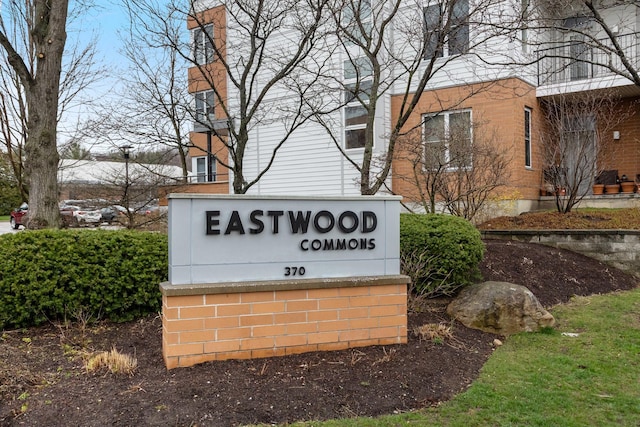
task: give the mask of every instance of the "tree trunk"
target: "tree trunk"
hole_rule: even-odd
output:
[[[25,86],[28,109],[28,135],[25,145],[25,161],[26,173],[29,184],[29,228],[57,228],[60,224],[60,217],[58,205],[58,191],[57,174],[59,158],[56,144],[59,89],[62,59],[66,38],[66,25],[68,6],[68,0],[57,0],[53,1],[37,0],[35,10],[35,22],[31,32],[37,56],[36,71]]]
[[[247,126],[242,122],[240,125],[233,157],[233,166],[232,170],[234,175],[233,180],[233,184],[234,194],[246,194],[247,189],[244,177],[244,161],[245,151],[248,144],[249,134],[247,130]]]

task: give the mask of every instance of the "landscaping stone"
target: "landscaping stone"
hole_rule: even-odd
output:
[[[545,310],[530,290],[523,286],[507,282],[488,281],[483,283],[475,284],[461,291],[460,295],[451,302],[446,310],[448,314],[468,327],[501,335],[509,335],[523,331],[530,332],[537,331],[544,327],[550,327],[554,325],[555,319],[549,312]]]

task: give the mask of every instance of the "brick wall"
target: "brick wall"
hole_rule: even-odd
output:
[[[509,170],[505,172],[509,178],[510,188],[501,188],[498,192],[508,194],[515,192],[523,199],[538,199],[542,172],[542,153],[539,141],[539,132],[542,118],[535,94],[535,88],[521,80],[513,78],[500,81],[453,87],[424,92],[412,115],[404,127],[404,132],[414,128],[421,132],[420,122],[424,114],[467,109],[471,109],[473,122],[477,129],[474,129],[474,137],[484,139],[501,150],[505,150],[509,159]],[[410,162],[405,147],[400,143],[393,163],[393,189],[396,194],[401,194],[411,201],[419,200]],[[524,139],[524,108],[532,109],[532,168],[525,167]],[[393,120],[398,116],[402,102],[402,97],[392,97],[391,113]]]
[[[623,120],[609,132],[603,136],[604,141],[602,143],[612,147],[611,151],[614,158],[604,159],[603,169],[617,169],[619,177],[626,174],[629,180],[634,180],[637,174],[640,174],[640,121],[637,115],[638,105],[638,98],[621,100],[619,107]],[[620,136],[620,140],[613,140],[613,131],[619,131]]]
[[[427,91],[423,94],[412,115],[403,130],[407,131],[414,128],[421,132],[420,122],[422,115],[435,112],[471,109],[474,123],[486,136],[474,135],[487,138],[498,147],[508,149],[511,160],[507,173],[510,177],[509,188],[502,188],[497,191],[506,195],[517,194],[522,199],[537,200],[542,183],[543,155],[541,136],[545,129],[544,113],[536,97],[535,88],[518,79],[514,78],[499,81]],[[611,130],[601,134],[601,143],[611,147],[607,158],[598,159],[602,168],[618,170],[619,176],[626,175],[632,181],[640,171],[640,121],[637,116],[637,105],[638,97],[620,100],[615,109],[621,121]],[[406,197],[405,201],[415,201],[419,199],[411,164],[406,159],[411,156],[400,142],[393,163],[393,189],[396,194],[401,194]],[[524,165],[524,108],[532,109],[532,167],[527,169]],[[392,117],[398,117],[402,100],[400,96],[392,97]],[[613,141],[613,130],[619,131],[621,139]]]
[[[161,285],[163,296],[163,355],[167,368],[184,367],[208,361],[231,359],[261,358],[314,351],[334,350],[366,346],[407,343],[407,284],[409,279],[405,276],[383,276],[374,278],[364,278],[321,280],[307,280],[292,282],[265,282],[259,285],[232,284],[227,286],[218,284],[177,286],[165,283]]]
[[[169,185],[161,186],[158,191],[159,203],[160,206],[168,206],[168,202],[167,195],[173,193],[185,193],[208,194],[229,194],[229,183],[226,179],[214,182]]]

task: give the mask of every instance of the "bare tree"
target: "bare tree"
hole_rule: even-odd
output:
[[[127,165],[129,170],[122,174],[122,170],[114,171],[109,181],[103,184],[116,189],[117,196],[115,200],[116,204],[123,207],[121,214],[121,223],[128,228],[141,228],[161,220],[165,217],[157,210],[152,211],[151,209],[157,209],[158,195],[158,188],[162,185],[175,182],[174,178],[166,176],[165,168],[161,165],[150,165],[134,162]]]
[[[74,107],[74,101],[83,90],[100,76],[100,71],[94,67],[95,43],[76,44],[65,52],[68,21],[68,0],[53,3],[45,0],[30,0],[21,2],[11,2],[7,3],[9,20],[5,20],[5,15],[0,16],[0,43],[6,55],[6,60],[0,64],[2,77],[0,81],[3,91],[0,110],[0,125],[10,157],[11,164],[23,198],[28,198],[30,207],[30,228],[54,228],[59,226],[57,170],[58,166],[57,140],[58,136],[58,123],[63,112]],[[89,6],[89,2],[77,2],[73,5],[78,17]]]
[[[632,114],[631,108],[622,109],[611,93],[584,92],[579,95],[566,95],[550,98],[542,102],[546,121],[545,131],[541,133],[541,144],[543,151],[543,161],[545,168],[544,178],[554,192],[557,210],[562,213],[567,213],[589,193],[594,180],[601,172],[610,167],[613,154],[613,141],[611,137],[612,130]]]
[[[537,56],[540,84],[550,84],[613,75],[624,77],[636,86],[640,86],[639,61],[638,50],[640,43],[637,36],[636,23],[640,5],[637,1],[607,0],[603,1],[581,0],[539,0],[531,2],[528,25],[531,31],[540,34],[537,38],[531,41],[532,46],[538,49]]]
[[[58,157],[56,141],[61,66],[66,38],[66,27],[68,0],[63,0],[51,4],[45,0],[26,1],[26,7],[17,14],[23,21],[13,23],[27,26],[25,33],[29,33],[29,49],[21,53],[8,37],[5,30],[0,30],[0,42],[8,57],[8,62],[19,78],[25,91],[25,97],[28,114],[27,125],[27,138],[25,144],[25,168],[29,183],[30,223],[31,228],[56,228],[59,224],[57,177]],[[37,58],[34,62],[28,54],[35,51]]]
[[[24,146],[27,136],[27,122],[26,105],[21,88],[20,82],[12,69],[3,69],[0,73],[0,77],[3,89],[0,93],[0,126],[7,155],[7,160],[17,184],[21,200],[24,202],[28,201],[29,193],[24,170]]]
[[[446,182],[439,187],[439,193],[448,212],[454,215],[473,221],[486,205],[497,189],[507,186],[510,178],[508,166],[511,160],[507,149],[498,145],[495,140],[489,140],[477,139],[473,144],[469,151],[462,152],[458,151],[451,157],[450,162],[453,166],[453,171],[445,176]]]
[[[90,160],[92,157],[91,151],[85,147],[82,143],[76,140],[73,140],[68,143],[61,146],[60,150],[60,157],[62,158],[80,160]]]
[[[468,118],[461,114],[459,119],[445,129],[440,124],[442,116],[436,114],[429,117],[424,124],[424,130],[415,129],[399,141],[398,155],[405,159],[412,167],[404,174],[396,172],[398,178],[411,182],[415,190],[415,194],[407,198],[418,203],[427,213],[435,213],[440,205],[440,210],[472,221],[486,204],[492,194],[498,189],[507,185],[510,178],[508,166],[512,159],[507,147],[501,147],[497,144],[494,132],[487,130],[487,124],[477,120],[471,125],[463,122]]]
[[[118,149],[106,155],[110,160],[96,161],[91,161],[79,159],[64,159],[61,163],[60,172],[63,189],[74,197],[80,199],[91,208],[104,208],[112,210],[117,215],[115,220],[128,228],[140,228],[163,219],[158,206],[158,193],[161,185],[174,184],[178,181],[174,176],[176,167],[163,164],[156,164],[144,163],[144,156],[122,149]],[[70,204],[82,204],[74,201]]]
[[[464,0],[445,0],[423,8],[423,2],[410,2],[399,0],[372,2],[365,0],[337,0],[332,3],[332,14],[336,28],[336,38],[346,59],[338,68],[344,68],[344,73],[334,73],[333,85],[339,88],[332,111],[318,111],[317,119],[326,129],[337,147],[359,174],[360,194],[375,194],[383,187],[390,173],[397,142],[414,129],[407,126],[419,105],[422,96],[439,77],[459,81],[458,77],[450,73],[452,63],[456,61],[460,70],[470,66],[479,58],[474,49],[509,30],[491,25],[491,19],[499,2],[495,0],[468,1]],[[475,87],[458,82],[465,87],[458,102],[444,101],[450,109],[479,92],[490,88],[492,83],[479,84]],[[387,100],[393,94],[398,101],[394,108],[394,117],[383,132],[380,127],[380,118],[389,107]],[[336,112],[343,108],[343,121],[346,128],[344,135],[334,130],[344,128],[341,123],[336,123]],[[473,37],[469,37],[472,26],[475,32]]]
[[[0,128],[11,168],[15,177],[23,201],[28,201],[29,191],[25,174],[25,145],[28,133],[28,112],[24,88],[22,82],[10,64],[6,61],[0,61],[0,117]],[[68,111],[76,109],[82,104],[89,103],[82,95],[91,84],[99,80],[103,74],[104,69],[96,64],[94,60],[95,52],[95,40],[91,39],[82,47],[77,42],[64,54],[59,98],[58,123],[62,121]],[[78,138],[77,132],[82,132],[81,124],[76,124],[77,128],[65,129],[58,128],[58,136],[70,132],[68,142],[62,144],[62,149],[69,145],[77,144]],[[35,61],[35,50],[29,56]]]
[[[189,172],[187,158],[190,145],[189,128],[191,124],[190,101],[186,70],[188,64],[173,47],[185,44],[184,19],[179,19],[176,14],[171,15],[169,5],[165,10],[159,4],[156,9],[150,9],[152,3],[122,0],[129,16],[129,26],[121,34],[124,41],[123,54],[128,63],[126,70],[116,70],[122,77],[118,79],[119,83],[114,89],[117,99],[110,98],[102,105],[92,121],[92,130],[99,129],[99,138],[102,142],[115,147],[129,145],[135,146],[138,153],[151,150],[158,152],[158,147],[164,147],[167,157],[176,156],[182,169],[181,180],[186,183]],[[166,162],[174,162],[168,157]]]
[[[246,0],[221,1],[212,6],[203,1],[189,1],[185,9],[184,2],[170,1],[167,10],[148,0],[129,0],[131,7],[154,19],[145,24],[144,32],[157,40],[164,38],[164,44],[171,47],[190,67],[192,87],[213,92],[213,100],[205,99],[207,114],[191,110],[191,115],[198,127],[224,144],[229,154],[229,160],[222,155],[216,159],[233,174],[233,192],[244,193],[256,184],[272,166],[277,154],[289,137],[309,119],[302,97],[291,96],[278,98],[291,82],[299,67],[310,58],[320,37],[319,28],[324,20],[325,0],[250,1]],[[266,160],[255,174],[245,172],[245,157],[255,139],[252,133],[258,125],[280,125],[280,137]],[[171,21],[188,22],[199,43],[186,43],[173,36]],[[296,82],[302,93],[312,85],[317,72],[313,76],[306,75]],[[215,119],[211,114],[215,110]]]

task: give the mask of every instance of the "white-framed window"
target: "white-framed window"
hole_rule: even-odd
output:
[[[206,182],[207,173],[206,164],[206,157],[197,157],[199,158],[195,158],[196,168],[196,178],[197,182]]]
[[[371,36],[372,24],[372,11],[371,0],[348,0],[345,5],[342,12],[342,27],[347,38],[345,44],[350,45],[358,43],[365,44],[366,38]]]
[[[472,167],[472,133],[471,110],[463,110],[461,111],[449,111],[423,116],[424,165],[426,170],[454,170]]]
[[[428,6],[423,9],[425,48],[424,59],[429,59],[433,57],[443,57],[455,55],[464,54],[469,51],[469,0],[459,0],[452,2],[447,2],[435,4]],[[445,8],[452,8],[450,11]]]
[[[210,90],[208,91],[196,92],[194,96],[195,96],[195,118],[198,123],[206,126],[215,120],[215,113],[214,109],[215,101],[214,90]]]
[[[352,60],[348,60],[344,62],[344,100],[345,106],[343,110],[345,135],[344,138],[344,145],[345,149],[357,149],[364,148],[366,141],[366,127],[368,115],[368,106],[372,83],[372,67],[369,61],[364,57],[359,57]]]
[[[524,108],[524,144],[525,166],[527,168],[532,168],[532,154],[531,131],[531,120],[532,110],[529,108]]]
[[[217,163],[214,156],[210,156],[211,162],[211,174],[209,174],[207,162],[209,156],[201,156],[193,158],[193,162],[196,173],[196,182],[200,183],[207,182],[215,182],[217,178],[216,167]]]
[[[193,56],[194,60],[198,65],[202,65],[213,62],[214,58],[213,37],[214,37],[213,24],[207,24],[193,30]]]

